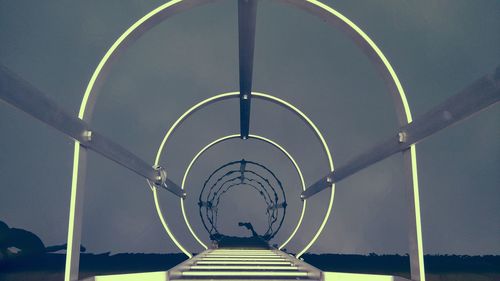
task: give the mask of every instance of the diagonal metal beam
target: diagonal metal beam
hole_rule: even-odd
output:
[[[127,168],[132,171],[149,180],[159,187],[162,187],[180,197],[184,197],[185,193],[177,184],[166,178],[164,170],[160,168],[153,168],[143,160],[120,145],[108,139],[99,133],[95,131],[84,121],[73,116],[68,113],[43,93],[29,83],[0,64],[0,99],[12,106],[30,115],[36,119],[54,128],[78,142],[82,145]]]
[[[332,184],[340,181],[375,163],[384,159],[394,154],[405,150],[429,136],[445,128],[455,124],[488,107],[500,101],[500,65],[493,74],[484,76],[473,83],[456,95],[450,98],[400,129],[395,135],[380,143],[354,158],[345,165],[328,174],[313,184],[301,194],[301,199],[306,199],[327,188]]]
[[[238,21],[239,43],[239,68],[240,90],[240,134],[242,139],[247,139],[249,134],[251,97],[252,87],[253,63],[255,39],[257,3],[257,0],[238,0]]]

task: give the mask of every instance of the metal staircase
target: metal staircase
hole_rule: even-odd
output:
[[[284,252],[274,249],[227,248],[207,250],[189,259],[167,271],[106,275],[96,276],[84,279],[81,281],[169,281],[173,280],[186,281],[220,280],[225,281],[245,281],[249,280],[268,281],[302,280],[341,281],[409,281],[409,279],[395,276],[383,275],[330,272],[324,272]]]
[[[281,251],[272,249],[253,249],[231,248],[223,248],[221,249],[214,249],[207,250],[171,269],[168,274],[169,280],[321,280],[322,272],[318,269]]]

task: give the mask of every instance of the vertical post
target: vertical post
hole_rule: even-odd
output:
[[[424,257],[422,241],[422,236],[420,210],[419,193],[416,154],[416,150],[415,145],[411,145],[410,148],[402,152],[403,156],[405,180],[405,188],[408,195],[408,212],[409,220],[408,218],[409,251],[411,278],[412,281],[425,281]]]
[[[87,149],[81,145],[78,141],[75,141],[74,150],[74,156],[72,177],[70,206],[67,243],[66,260],[64,281],[78,281],[80,252],[82,223],[83,213],[84,195],[86,171]]]
[[[253,63],[254,57],[255,36],[256,24],[257,0],[238,0],[238,12],[239,56],[239,68],[240,90],[240,134],[242,139],[247,139],[249,135],[250,117],[250,112],[252,92]]]

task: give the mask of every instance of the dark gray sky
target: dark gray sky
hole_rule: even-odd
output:
[[[114,66],[102,89],[91,125],[152,163],[162,136],[180,114],[196,102],[213,95],[238,90],[237,30],[236,1],[219,1],[183,13],[157,26],[135,43]],[[362,52],[343,34],[311,15],[276,2],[262,0],[259,5],[254,70],[254,89],[286,99],[308,114],[324,133],[338,167],[362,150],[394,133],[397,126],[392,102],[381,80]],[[500,61],[500,1],[339,1],[327,0],[329,4],[360,26],[379,46],[391,62],[404,86],[413,114],[417,116],[457,92],[477,78],[492,71]],[[425,253],[500,254],[500,107],[496,106],[417,145],[424,244]],[[87,83],[98,62],[117,37],[134,22],[164,1],[0,1],[0,61],[54,99],[70,112],[76,114]],[[13,227],[25,228],[39,235],[47,245],[62,243],[66,240],[73,142],[57,132],[0,102],[0,218]],[[323,234],[311,250],[317,252],[363,253],[407,253],[406,198],[402,183],[401,159],[398,154],[338,184],[333,214]],[[96,154],[90,153],[82,242],[92,252],[166,252],[177,251],[164,232],[154,210],[152,196],[143,179]],[[242,158],[262,162],[273,169],[286,186],[289,205],[285,226],[276,238],[279,242],[290,233],[299,213],[298,178],[285,158],[272,148],[257,142],[236,140],[216,147],[199,160],[189,179],[187,209],[194,226],[205,240],[195,204],[201,182],[220,164]],[[271,138],[286,146],[299,163],[309,184],[327,172],[327,162],[313,136],[291,113],[261,101],[253,101],[251,132]],[[162,160],[171,178],[178,183],[189,161],[203,145],[220,136],[239,132],[238,103],[234,100],[215,105],[192,117],[172,139]],[[328,203],[325,192],[311,199],[304,226],[288,249],[295,251],[304,245],[318,226]],[[162,194],[161,198],[170,223],[177,226],[175,233],[190,249],[199,250],[182,222],[178,200],[169,194]],[[240,216],[259,223],[263,210],[245,208],[252,204],[225,200],[224,209],[232,211],[232,223]],[[237,227],[228,226],[228,232],[243,234]]]

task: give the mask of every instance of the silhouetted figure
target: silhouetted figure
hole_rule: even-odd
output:
[[[40,238],[30,231],[16,228],[10,228],[7,224],[0,220],[0,260],[6,260],[10,258],[25,257],[35,257],[50,252],[54,252],[68,248],[66,244],[46,247]],[[84,252],[85,248],[81,245],[80,251]]]
[[[251,223],[249,222],[239,222],[238,224],[239,226],[243,226],[252,232],[252,237],[260,237],[255,231]]]

